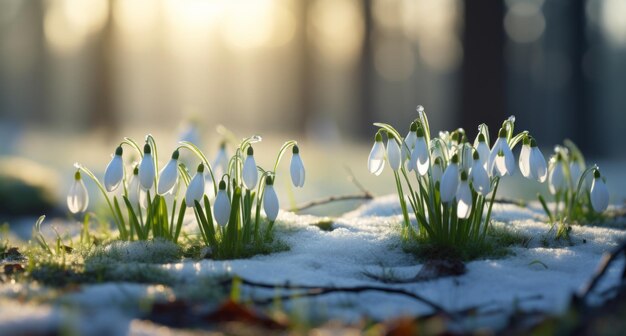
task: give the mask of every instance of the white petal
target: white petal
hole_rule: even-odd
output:
[[[557,163],[553,165],[552,170],[550,171],[548,179],[549,183],[549,189],[552,194],[556,194],[558,191],[564,189],[565,183],[563,171],[563,167],[561,162],[557,162]]]
[[[219,190],[214,203],[214,214],[215,220],[219,225],[224,226],[226,225],[229,219],[231,210],[231,205],[227,194],[225,190]]]
[[[274,221],[277,217],[279,210],[279,204],[277,196],[274,189],[272,185],[267,185],[264,192],[263,203],[263,207],[267,217],[269,221]]]
[[[442,202],[449,202],[453,200],[455,196],[458,186],[459,177],[458,164],[452,163],[447,166],[443,174],[441,179],[440,190],[441,198]]]
[[[434,183],[441,182],[441,178],[443,173],[442,168],[440,164],[434,164],[431,171],[432,178]]]
[[[489,177],[480,160],[475,160],[471,172],[472,185],[474,189],[479,193],[485,196],[490,192],[490,182]]]
[[[492,171],[494,166],[494,163],[502,146],[502,144],[506,142],[506,138],[501,138],[499,137],[494,144],[489,154],[488,160],[487,167],[488,172],[493,175]],[[478,155],[481,155],[480,151]]]
[[[387,156],[389,163],[390,167],[395,171],[399,170],[399,169],[401,165],[401,150],[397,142],[397,141],[392,138],[388,140],[387,147]]]
[[[542,183],[546,180],[547,176],[547,166],[545,158],[538,147],[532,147],[530,151],[530,171],[532,178],[536,179],[538,182]]]
[[[178,179],[178,163],[176,159],[171,159],[161,171],[159,177],[157,188],[157,193],[161,195],[171,192],[176,183]]]
[[[251,190],[255,188],[258,181],[258,172],[255,160],[253,155],[247,155],[246,159],[244,163],[242,174],[244,184],[247,189]]]
[[[531,171],[531,161],[530,163],[531,157],[531,149],[530,145],[524,144],[521,149],[520,153],[519,162],[519,167],[522,174],[525,178],[532,178]]]
[[[461,169],[464,171],[469,171],[471,168],[473,163],[472,148],[473,147],[467,146],[463,146],[461,151],[462,153]]]
[[[468,181],[462,181],[459,185],[456,194],[457,202],[457,217],[460,218],[465,219],[469,217],[471,211],[472,201],[472,196],[471,191],[467,182]]]
[[[416,133],[417,132],[413,132],[409,131],[409,132],[405,138],[404,141],[402,148],[403,157],[403,161],[410,159],[411,153],[415,146],[417,138]]]
[[[577,185],[582,174],[582,168],[578,161],[574,161],[569,164],[570,175],[573,185]]]
[[[593,209],[597,212],[602,212],[606,210],[608,206],[609,201],[609,197],[608,190],[605,184],[601,178],[594,178],[592,183],[590,195],[592,205]]]
[[[186,191],[185,200],[187,207],[191,207],[195,206],[195,201],[201,202],[202,198],[204,194],[204,188],[205,186],[203,173],[198,172],[192,179]]]
[[[375,141],[375,142],[370,152],[368,159],[368,168],[369,172],[377,176],[381,174],[384,168],[385,156],[385,149],[382,141]]]
[[[508,144],[505,140],[502,146],[502,148],[504,155],[504,160],[506,172],[504,175],[513,175],[515,172],[515,158]]]
[[[122,157],[118,155],[114,155],[112,159],[107,166],[105,170],[104,179],[104,184],[107,191],[110,192],[114,191],[118,187],[124,176],[124,168],[123,161]]]
[[[290,167],[290,171],[292,182],[295,187],[301,187],[304,185],[305,177],[305,171],[304,166],[299,153],[297,153],[292,155]]]
[[[488,166],[490,154],[490,151],[488,145],[484,142],[479,142],[477,147],[476,148],[477,151],[479,155],[479,158],[485,170],[487,170],[489,166]]]
[[[416,142],[415,151],[417,155],[415,163],[418,173],[422,176],[426,175],[430,166],[430,161],[429,154],[426,142],[424,137],[419,137]]]
[[[68,208],[72,213],[76,213],[83,212],[88,208],[89,198],[87,190],[82,180],[82,179],[75,180],[71,187],[67,197],[67,202]]]
[[[155,177],[155,168],[151,153],[146,153],[143,157],[139,166],[139,179],[141,187],[145,190],[151,189],[153,185]]]

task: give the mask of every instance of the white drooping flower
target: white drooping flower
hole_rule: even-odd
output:
[[[231,204],[226,191],[226,184],[224,181],[220,181],[219,185],[219,189],[214,203],[214,214],[215,220],[220,226],[224,227],[228,223],[230,215],[231,209]]]
[[[382,136],[380,133],[376,133],[375,142],[370,152],[368,159],[368,168],[369,172],[377,176],[381,174],[384,168],[385,160],[385,149],[384,145],[382,141]]]
[[[272,177],[266,177],[266,184],[263,197],[263,207],[266,214],[268,220],[272,222],[276,220],[279,210],[279,202],[275,191],[273,185],[273,181]]]
[[[256,163],[254,157],[254,152],[251,145],[247,150],[247,154],[246,158],[244,162],[242,174],[244,185],[248,190],[252,190],[256,187],[258,180],[258,172]]]
[[[416,133],[417,137],[415,145],[411,154],[411,157],[409,165],[419,173],[422,176],[426,175],[430,166],[430,159],[429,152],[424,133],[423,129],[419,126]]]
[[[452,201],[455,197],[457,191],[459,180],[459,175],[458,156],[456,153],[452,158],[450,164],[446,168],[441,178],[440,189],[441,201],[445,203]]]
[[[545,159],[543,155],[538,147],[535,138],[525,139],[520,153],[519,162],[519,168],[525,178],[537,180],[538,182],[543,183],[547,177],[547,167]]]
[[[390,134],[388,139],[387,146],[387,158],[391,169],[395,171],[399,170],[402,163],[401,156],[401,149],[395,137]]]
[[[441,157],[436,157],[434,161],[433,165],[431,169],[431,174],[433,181],[435,184],[439,182],[440,183],[441,182],[441,178],[443,174],[443,169],[442,165],[443,165]]]
[[[155,175],[155,167],[151,151],[150,145],[146,143],[144,146],[144,154],[139,166],[139,177],[140,185],[143,190],[147,190],[151,189],[154,183]]]
[[[87,209],[89,202],[89,196],[87,190],[81,177],[80,171],[76,171],[74,177],[74,181],[69,191],[67,198],[67,205],[70,212],[75,213],[83,212]]]
[[[473,148],[467,141],[466,137],[463,132],[458,132],[456,138],[460,139],[457,147],[457,151],[459,155],[460,163],[460,170],[464,171],[469,172],[473,164]]]
[[[412,151],[415,146],[417,138],[416,132],[417,130],[417,125],[415,122],[411,122],[410,130],[407,135],[404,139],[404,142],[402,148],[402,158],[403,162],[405,162],[410,159]],[[414,170],[410,168],[412,167],[406,167],[410,170],[408,171]]]
[[[178,165],[179,151],[175,150],[172,155],[170,160],[160,172],[157,187],[157,192],[159,195],[163,195],[172,191],[178,180]]]
[[[457,207],[457,217],[463,219],[467,219],[470,215],[472,204],[472,194],[469,186],[467,173],[464,170],[461,174],[460,182],[456,191]]]
[[[196,201],[200,203],[204,195],[205,182],[204,179],[204,166],[201,162],[198,167],[196,173],[190,182],[187,188],[185,196],[185,202],[188,207],[194,207]]]
[[[478,153],[482,164],[485,170],[486,171],[487,171],[489,167],[488,162],[489,164],[490,151],[489,146],[486,142],[485,137],[481,132],[478,137],[478,142],[476,145],[476,150]]]
[[[473,162],[472,167],[470,173],[472,185],[474,190],[479,193],[485,196],[490,192],[490,180],[488,175],[480,159],[480,155],[477,150],[473,154]]]
[[[295,187],[303,187],[305,180],[305,169],[301,158],[299,152],[299,147],[295,144],[292,149],[292,156],[290,166],[290,173],[292,182]]]
[[[571,161],[569,165],[570,176],[572,183],[572,185],[576,186],[577,185],[582,174],[585,168],[577,158],[573,156]]]
[[[505,129],[500,129],[499,136],[492,149],[489,156],[488,171],[491,176],[505,176],[512,175],[515,170],[515,158],[508,144]]]
[[[561,154],[557,154],[555,161],[551,164],[549,173],[548,178],[549,189],[550,193],[555,194],[559,191],[564,190],[567,186],[567,182],[565,178],[564,173],[563,160]]]
[[[602,178],[598,169],[594,170],[594,177],[591,188],[590,193],[590,197],[592,206],[595,212],[602,212],[606,210],[608,206],[609,202],[609,195],[607,187]]]
[[[133,206],[140,206],[145,209],[147,206],[147,198],[146,191],[141,188],[140,184],[140,180],[138,174],[139,174],[139,170],[138,166],[134,166],[133,173],[128,183],[127,188],[128,194],[128,198],[130,202]]]
[[[108,164],[105,170],[104,179],[104,183],[105,189],[109,192],[116,190],[123,179],[124,175],[124,165],[122,157],[123,150],[121,146],[118,146],[112,159]]]

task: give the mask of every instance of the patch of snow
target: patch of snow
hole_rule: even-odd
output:
[[[517,308],[537,310],[552,314],[562,313],[572,296],[594,273],[604,253],[610,251],[626,238],[626,231],[613,228],[586,226],[572,226],[572,244],[555,240],[538,204],[531,203],[526,209],[510,204],[495,204],[493,210],[494,226],[506,228],[532,238],[527,247],[513,247],[511,256],[494,260],[478,260],[467,263],[468,272],[462,276],[443,278],[425,282],[400,284],[384,284],[369,277],[365,273],[391,276],[401,279],[413,278],[423,267],[414,257],[402,250],[399,233],[402,218],[396,195],[390,195],[372,200],[361,207],[332,220],[332,231],[324,231],[313,225],[328,218],[281,211],[276,226],[276,236],[290,246],[290,250],[270,255],[261,255],[248,259],[222,261],[206,260],[188,260],[158,265],[181,284],[173,288],[117,283],[82,286],[78,292],[64,294],[53,303],[52,308],[46,306],[33,308],[32,323],[58,324],[60,306],[78,307],[82,317],[106,313],[110,318],[100,316],[101,320],[84,320],[95,325],[106,325],[116,319],[123,333],[150,334],[153,326],[131,320],[139,302],[185,296],[183,292],[177,293],[176,287],[190,286],[208,277],[229,274],[260,282],[317,286],[336,286],[349,287],[363,285],[398,288],[418,294],[452,311],[475,307],[481,312],[496,311],[495,315],[472,318],[457,326],[460,330],[504,326],[508,315]],[[285,303],[287,307],[307,310],[318,315],[355,323],[365,316],[377,319],[385,319],[431,313],[429,306],[403,296],[378,292],[336,293],[320,297],[295,299]],[[166,243],[120,243],[107,247],[106,254],[122,263],[155,261],[164,250],[170,255],[177,253],[175,245],[168,247]],[[619,281],[620,271],[625,264],[622,258],[609,269],[606,279],[599,284],[599,291],[612,287]],[[0,327],[7,328],[12,325],[27,325],[28,316],[22,314],[0,319]],[[272,298],[276,291],[244,287],[244,296],[258,298]],[[0,285],[0,297],[14,297],[16,288]],[[82,321],[78,328],[82,334],[94,334],[89,328],[84,329]],[[1,306],[0,313],[8,309]]]

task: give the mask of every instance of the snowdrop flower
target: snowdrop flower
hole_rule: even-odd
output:
[[[171,192],[178,180],[178,165],[179,151],[175,150],[172,155],[170,161],[166,165],[160,172],[157,187],[157,194],[162,195]]]
[[[594,170],[594,177],[591,188],[590,195],[591,202],[593,209],[597,212],[602,212],[606,210],[608,206],[609,201],[609,197],[608,190],[604,182],[598,169]]]
[[[213,166],[214,172],[216,176],[214,177],[218,178],[227,173],[228,171],[229,159],[228,154],[226,150],[226,143],[222,142],[219,149],[213,162]]]
[[[468,182],[468,175],[464,170],[461,174],[461,180],[456,191],[457,207],[457,217],[461,219],[466,219],[469,217],[472,205],[472,194]]]
[[[219,188],[214,204],[214,216],[216,221],[220,226],[224,227],[229,220],[231,209],[231,204],[226,191],[226,183],[222,180],[219,184]]]
[[[397,141],[393,135],[389,134],[387,145],[387,158],[391,169],[395,171],[399,171],[401,164],[401,149]]]
[[[295,187],[303,187],[305,180],[305,171],[303,163],[301,158],[299,154],[299,147],[295,144],[292,149],[292,156],[290,166],[290,173],[292,182]]]
[[[534,179],[541,183],[545,181],[547,177],[547,165],[544,157],[537,145],[535,138],[525,138],[520,154],[519,161],[519,168],[525,178]]]
[[[556,157],[555,162],[551,165],[551,169],[550,169],[548,178],[549,188],[550,193],[555,194],[559,191],[566,188],[566,181],[564,175],[563,159],[560,153]]]
[[[442,169],[443,162],[441,157],[436,157],[434,161],[434,163],[431,170],[431,174],[433,181],[435,184],[440,183],[443,172],[443,167]]]
[[[505,129],[500,129],[499,136],[492,149],[489,158],[489,171],[492,176],[498,176],[500,177],[514,174],[515,164],[515,158],[508,144]]]
[[[461,145],[461,151],[460,149],[461,157],[461,169],[465,171],[470,171],[470,170],[473,165],[473,148],[466,142],[462,144]]]
[[[482,164],[485,170],[486,171],[487,171],[489,166],[488,165],[490,154],[490,150],[488,145],[486,142],[484,134],[480,133],[478,137],[478,142],[476,146],[476,150],[478,153]]]
[[[254,153],[252,146],[249,146],[247,150],[247,156],[244,162],[242,174],[244,184],[247,189],[251,190],[255,188],[258,181],[258,173],[256,163],[253,155]]]
[[[143,190],[147,190],[151,189],[154,183],[155,175],[155,169],[154,162],[152,157],[150,145],[146,143],[144,146],[144,155],[140,163],[139,168],[139,177],[140,185]]]
[[[426,175],[430,166],[429,152],[424,133],[423,129],[419,126],[416,133],[417,138],[415,145],[411,154],[411,157],[409,165],[414,169],[422,176]]]
[[[67,204],[70,211],[75,214],[80,212],[84,212],[87,208],[89,203],[89,196],[86,188],[82,180],[81,176],[80,171],[76,171],[74,178],[74,182],[71,187],[67,197]]]
[[[275,191],[273,187],[273,181],[272,177],[266,177],[266,184],[264,193],[263,198],[263,207],[266,214],[268,220],[272,222],[276,220],[279,210],[279,204],[277,196]]]
[[[416,133],[417,129],[417,125],[416,122],[412,122],[410,128],[410,130],[407,135],[404,139],[404,142],[402,148],[402,152],[403,162],[404,162],[410,159],[412,151],[415,146],[417,138],[417,134]],[[413,171],[412,167],[408,167],[409,171]]]
[[[375,142],[370,152],[368,159],[368,168],[369,172],[377,176],[381,174],[384,168],[385,158],[385,149],[384,145],[382,141],[382,135],[378,132],[375,137]]]
[[[138,205],[143,208],[147,208],[147,203],[146,192],[140,188],[139,169],[137,165],[133,168],[133,174],[130,179],[127,187],[128,195],[129,202],[133,205]]]
[[[458,186],[459,180],[458,154],[454,154],[451,160],[451,162],[446,168],[441,178],[440,191],[441,197],[441,201],[445,203],[449,202],[453,200],[456,194]]]
[[[124,166],[122,156],[123,150],[121,146],[118,146],[112,159],[107,166],[105,170],[104,179],[104,184],[107,191],[111,192],[117,189],[124,176]]]
[[[490,180],[488,175],[480,159],[480,155],[478,151],[474,151],[473,156],[473,162],[472,167],[470,172],[473,189],[484,196],[486,196],[490,191]]]
[[[569,165],[570,177],[573,185],[577,185],[578,182],[581,176],[584,169],[584,167],[581,163],[576,156],[572,155],[570,164]]]
[[[185,197],[185,200],[187,207],[194,207],[196,201],[201,202],[204,192],[205,183],[204,182],[204,166],[201,162],[197,169],[196,175],[193,177],[188,186]]]

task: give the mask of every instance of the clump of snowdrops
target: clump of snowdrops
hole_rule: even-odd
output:
[[[552,223],[582,223],[599,219],[608,206],[609,202],[609,195],[605,180],[596,164],[588,168],[582,153],[572,141],[566,139],[563,146],[559,145],[555,147],[554,152],[549,161],[548,178],[549,192],[554,196],[554,205],[551,210],[543,196],[538,194],[539,200]],[[591,175],[591,184],[587,183]]]
[[[493,205],[501,178],[515,174],[516,161],[512,151],[519,143],[524,144],[517,164],[526,178],[544,182],[548,172],[546,162],[534,139],[528,132],[514,133],[515,120],[513,116],[503,122],[495,142],[491,145],[488,126],[482,123],[478,128],[478,133],[471,144],[468,140],[468,134],[462,129],[439,133],[439,137],[431,137],[429,122],[422,106],[417,106],[418,118],[413,121],[406,137],[402,137],[396,129],[385,123],[374,123],[378,128],[368,162],[369,172],[379,176],[387,162],[393,172],[403,216],[402,236],[404,240],[421,239],[440,247],[460,249],[467,245],[484,241],[488,231]],[[409,210],[416,216],[416,226],[410,221]],[[383,141],[386,137],[386,147]]]
[[[284,154],[291,148],[292,154],[290,171],[293,184],[297,187],[304,186],[305,172],[296,141],[287,141],[280,149],[272,170],[265,170],[256,164],[252,145],[261,141],[261,137],[255,136],[244,139],[239,143],[233,156],[228,157],[226,145],[222,144],[212,165],[201,150],[193,142],[181,141],[170,157],[169,161],[160,170],[156,140],[149,134],[142,148],[134,139],[125,138],[116,149],[115,153],[106,168],[102,182],[85,166],[77,164],[73,183],[67,198],[68,209],[73,213],[84,213],[89,205],[89,196],[82,178],[84,174],[96,184],[107,204],[121,240],[146,240],[152,238],[160,238],[177,242],[180,236],[183,222],[188,209],[193,209],[199,228],[201,238],[207,246],[211,247],[214,256],[221,258],[236,258],[250,244],[260,244],[271,239],[272,230],[279,211],[279,201],[273,186],[276,177],[276,170]],[[182,149],[191,152],[200,162],[193,172],[179,159]],[[124,147],[131,148],[140,158],[140,162],[131,165],[131,175],[127,171],[127,165],[123,159]],[[265,231],[261,232],[261,206],[267,220]]]

